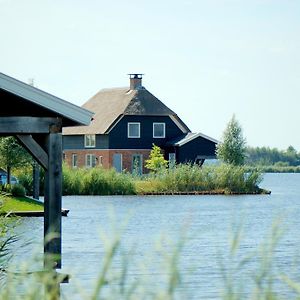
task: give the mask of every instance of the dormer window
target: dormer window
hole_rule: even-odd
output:
[[[165,138],[165,123],[153,123],[153,138]]]
[[[86,148],[94,148],[96,145],[96,138],[95,134],[86,134],[85,137],[84,143]]]
[[[130,122],[132,123],[128,123],[128,138],[140,138],[140,123],[136,122]]]

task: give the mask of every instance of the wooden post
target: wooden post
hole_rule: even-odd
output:
[[[34,160],[33,165],[33,198],[39,200],[40,190],[40,186],[39,188],[40,182],[40,167],[38,163]]]
[[[47,142],[48,166],[45,176],[45,186],[44,209],[44,238],[45,242],[44,249],[44,266],[47,268],[61,268],[61,250],[62,246],[61,237],[61,214],[62,182],[62,138],[61,133],[51,132],[47,137]]]

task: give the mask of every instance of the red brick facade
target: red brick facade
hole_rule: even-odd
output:
[[[113,155],[119,153],[117,154],[122,154],[122,169],[131,173],[132,169],[132,159],[133,155],[137,155],[138,154],[142,155],[143,167],[143,173],[147,173],[149,171],[145,167],[145,162],[149,157],[151,149],[144,150],[136,149],[130,149],[126,150],[122,149],[109,149],[105,150],[91,149],[86,149],[82,150],[64,150],[64,159],[66,163],[70,166],[72,166],[72,155],[77,153],[77,167],[86,167],[86,154],[94,154],[96,157],[96,166],[102,165],[106,169],[113,167]]]

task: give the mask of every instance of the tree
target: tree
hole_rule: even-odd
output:
[[[156,173],[160,170],[167,167],[169,161],[165,160],[160,147],[153,144],[153,146],[149,156],[149,158],[150,159],[146,160],[146,168],[147,168],[155,173]]]
[[[217,149],[216,151],[217,157],[227,163],[235,165],[242,165],[244,162],[246,154],[246,142],[243,136],[242,129],[238,121],[236,119],[234,114],[226,128],[223,134],[222,142],[217,145]]]
[[[7,173],[7,183],[10,184],[11,173],[11,169],[29,164],[31,162],[31,158],[27,151],[20,145],[14,137],[4,137],[0,138],[0,166],[5,169],[6,169]]]

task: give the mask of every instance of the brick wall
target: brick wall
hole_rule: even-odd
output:
[[[151,149],[147,150],[104,150],[88,149],[83,150],[65,150],[64,152],[65,162],[70,166],[72,166],[72,154],[77,154],[77,164],[79,168],[85,167],[85,158],[86,154],[94,154],[97,159],[97,164],[98,166],[100,161],[99,157],[102,156],[102,166],[107,169],[113,167],[113,155],[117,153],[122,154],[122,166],[124,170],[131,172],[132,170],[132,155],[137,154],[141,154],[143,157],[143,173],[147,173],[149,171],[145,167],[145,160],[149,158],[149,156]]]
[[[111,168],[113,165],[113,154],[118,154],[116,153],[122,154],[122,164],[123,170],[130,172],[132,171],[132,155],[137,154],[141,154],[143,157],[143,173],[147,173],[148,171],[149,170],[145,169],[145,159],[146,161],[149,157],[150,151],[152,150],[140,150],[136,149],[138,150],[110,150],[109,153],[109,164]]]
[[[102,165],[105,169],[110,167],[109,162],[109,151],[105,150],[87,149],[89,150],[65,150],[64,152],[65,158],[65,162],[70,166],[72,166],[72,154],[77,154],[77,164],[79,168],[85,167],[85,159],[86,154],[94,154],[96,157],[96,165],[100,166],[100,156],[102,156]]]

